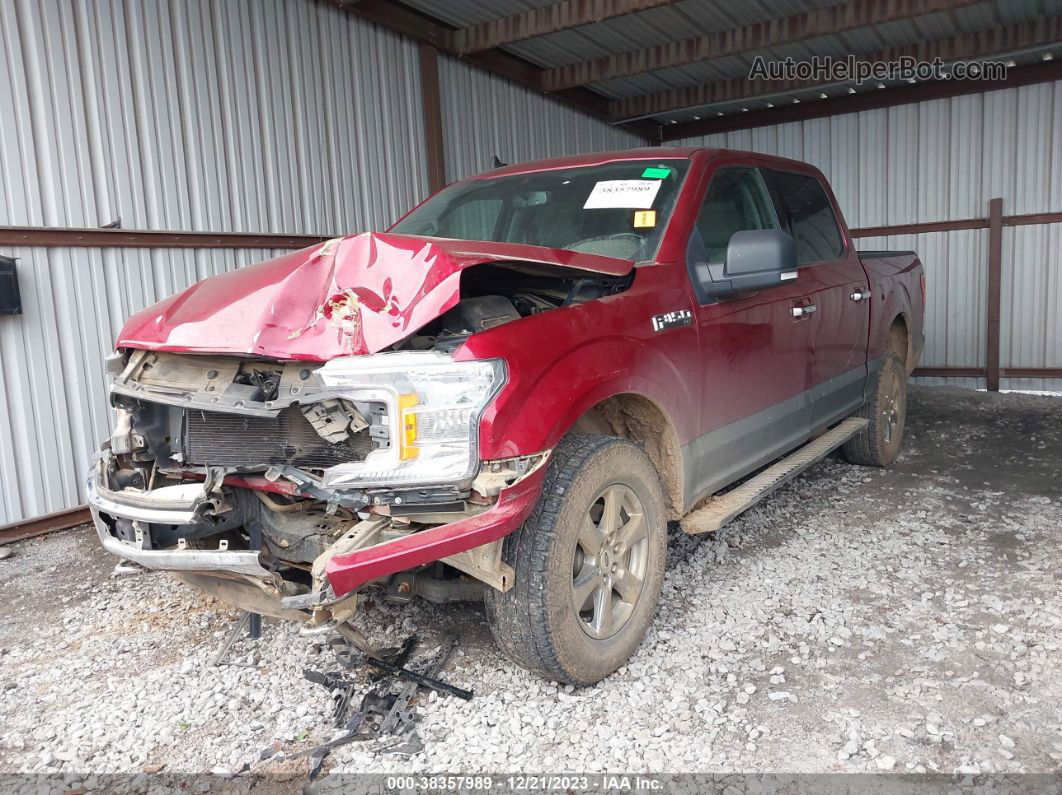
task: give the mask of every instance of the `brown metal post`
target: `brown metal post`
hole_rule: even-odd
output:
[[[435,47],[422,42],[419,46],[419,63],[425,135],[427,165],[429,189],[433,193],[445,187],[446,182],[443,137],[443,131],[438,63],[438,53]]]
[[[988,278],[987,299],[987,350],[986,367],[987,389],[991,391],[998,391],[1000,378],[1000,334],[1003,208],[1003,198],[992,198],[989,204]]]

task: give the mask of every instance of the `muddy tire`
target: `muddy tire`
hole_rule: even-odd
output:
[[[906,417],[906,372],[902,356],[894,345],[888,345],[876,379],[874,389],[868,400],[855,416],[867,418],[869,422],[867,428],[845,443],[842,449],[846,459],[853,464],[882,467],[889,465],[897,456],[901,447]]]
[[[631,442],[612,437],[576,434],[567,438],[554,450],[538,504],[524,525],[506,539],[504,558],[515,570],[515,584],[506,594],[489,588],[484,604],[495,641],[507,656],[522,666],[559,681],[581,686],[594,684],[622,666],[640,644],[655,613],[663,580],[666,552],[666,517],[664,497],[658,475],[643,450]]]

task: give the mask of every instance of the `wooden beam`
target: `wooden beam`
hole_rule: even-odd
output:
[[[705,33],[698,36],[548,69],[543,77],[545,89],[550,91],[644,73],[648,71],[680,66],[805,41],[809,39],[965,7],[979,3],[984,0],[850,0],[841,4],[769,20],[760,21],[727,30]]]
[[[417,41],[426,43],[446,52],[454,52],[453,29],[443,24],[436,19],[407,7],[401,6],[387,0],[332,0],[337,6],[388,29]]]
[[[387,0],[332,0],[341,8],[387,29],[422,43],[427,43],[441,52],[457,57],[462,57],[456,48],[454,30],[434,18]],[[466,55],[463,60],[486,71],[497,75],[537,93],[544,94],[542,86],[542,69],[526,60],[497,49]],[[649,141],[661,140],[660,125],[650,120],[615,123],[609,117],[609,100],[604,96],[585,88],[579,87],[551,93],[550,97],[599,119],[616,125]]]
[[[1041,213],[1006,216],[1003,219],[1003,226],[1017,226],[1062,223],[1062,212],[1057,212],[1053,213]]]
[[[986,377],[986,370],[981,368],[944,367],[919,367],[911,374],[915,377]],[[1037,368],[1004,368],[1000,371],[1003,378],[1036,378],[1049,379],[1062,378],[1062,368],[1035,367]]]
[[[665,142],[718,133],[814,119],[925,101],[990,91],[1062,79],[1062,59],[1032,65],[1010,68],[1005,79],[989,81],[959,80],[941,80],[866,91],[833,98],[746,112],[740,112],[718,117],[663,126],[662,137]]]
[[[989,391],[999,391],[1000,367],[1001,287],[1002,255],[1003,203],[1002,198],[992,198],[989,203],[988,277],[987,298],[987,342],[986,369],[987,387]]]
[[[437,50],[433,46],[422,42],[419,46],[419,64],[425,136],[425,155],[429,188],[432,194],[446,186],[446,180],[443,130]]]
[[[1062,379],[1062,368],[1002,368],[1001,373],[1002,377],[1009,378],[1033,378],[1056,379]]]
[[[462,55],[485,50],[528,39],[578,27],[672,3],[675,0],[564,0],[552,4],[456,30],[454,37],[457,52]],[[580,84],[571,82],[567,87],[573,87]]]
[[[319,243],[328,238],[323,236],[218,232],[197,232],[100,228],[73,228],[0,226],[0,245],[38,247],[135,248],[193,248],[200,249],[235,248],[298,249]]]
[[[962,220],[930,222],[859,228],[849,230],[852,238],[860,238],[897,235],[917,234],[956,231],[987,228],[988,224],[987,219],[962,219]]]
[[[915,377],[984,377],[985,371],[981,368],[939,367],[917,367],[912,375]]]
[[[83,505],[74,508],[14,522],[8,524],[0,525],[0,545],[11,543],[29,538],[91,522],[91,516],[87,506]]]
[[[859,238],[958,231],[989,228],[990,222],[988,218],[974,218],[943,221],[921,222],[906,224],[886,225],[849,229],[852,238]],[[1062,223],[1062,212],[1002,216],[1002,225],[1006,227]]]
[[[308,235],[269,233],[262,234],[226,232],[83,228],[0,226],[0,246],[106,248],[169,248],[214,249],[223,248],[296,249],[314,245],[327,239],[330,235]],[[977,218],[858,228],[850,230],[853,238],[944,232],[989,228],[989,221],[985,218]],[[1062,223],[1062,212],[1004,216],[1001,223],[1004,227]],[[429,183],[433,189],[444,179],[437,165],[431,165],[433,156],[429,151]]]
[[[1054,44],[1062,39],[1062,16],[1037,18],[1031,21],[996,27],[988,30],[961,34],[856,55],[857,60],[864,62],[894,62],[907,58],[930,62],[938,58],[945,63],[1005,55],[1026,49]],[[628,120],[721,103],[732,103],[759,97],[767,97],[817,89],[832,84],[827,81],[749,79],[743,76],[615,100],[611,103],[610,114],[613,120]],[[978,85],[992,81],[970,80],[942,80],[941,83],[969,83]],[[876,93],[880,89],[868,88],[866,93]]]

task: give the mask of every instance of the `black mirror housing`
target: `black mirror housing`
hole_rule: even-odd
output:
[[[795,241],[788,233],[775,229],[747,230],[734,233],[729,240],[724,268],[724,277],[732,279],[749,276],[754,274],[781,273],[796,270],[796,256]]]
[[[795,241],[788,233],[774,229],[760,230],[747,230],[734,233],[729,240],[725,262],[721,263],[692,262],[690,266],[690,271],[698,298],[701,303],[733,294],[769,288],[797,278]]]

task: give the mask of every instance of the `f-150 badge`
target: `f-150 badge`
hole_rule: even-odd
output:
[[[657,332],[677,327],[692,325],[692,312],[689,310],[675,310],[670,312],[653,316],[652,320],[653,330]]]

